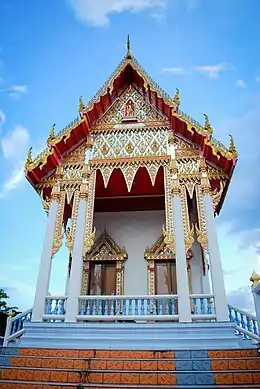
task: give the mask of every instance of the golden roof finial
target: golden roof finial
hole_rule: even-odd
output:
[[[176,105],[177,106],[179,107],[180,105],[180,93],[178,88],[176,88],[176,91],[173,101]]]
[[[250,278],[250,280],[253,284],[254,285],[259,283],[260,281],[260,275],[253,270],[252,274]]]
[[[78,112],[80,112],[85,109],[85,105],[84,105],[82,96],[80,96],[79,99],[79,105]]]
[[[235,145],[233,136],[230,134],[229,133],[230,139],[230,141],[229,152],[235,156],[237,156],[238,155]]]
[[[130,36],[128,33],[127,40],[127,49],[126,58],[130,59],[132,58],[131,51],[131,47]]]
[[[204,128],[207,132],[210,136],[213,132],[213,130],[211,126],[207,115],[204,113],[205,121]]]
[[[32,162],[33,161],[32,156],[32,152],[31,154],[32,147],[30,147],[28,151],[27,159],[25,163],[25,169],[27,169]]]
[[[53,125],[50,130],[49,137],[47,139],[47,144],[50,145],[55,137],[55,133],[54,131],[56,124],[53,124]]]

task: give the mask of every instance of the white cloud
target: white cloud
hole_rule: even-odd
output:
[[[11,164],[11,169],[7,179],[2,185],[0,189],[0,199],[6,197],[9,192],[17,188],[17,187],[24,179],[24,158],[26,153],[28,149],[29,133],[27,129],[20,125],[17,125],[13,130],[6,134],[6,135],[0,142],[4,158]]]
[[[22,156],[23,156],[25,151],[28,148],[29,134],[27,129],[20,125],[17,125],[13,130],[8,133],[7,134],[1,141],[1,146],[4,157],[8,159],[18,159]]]
[[[200,72],[211,78],[218,78],[220,73],[231,69],[233,67],[229,64],[224,62],[214,65],[213,65],[194,66],[193,69],[194,70]]]
[[[100,0],[96,1],[90,0],[68,0],[70,4],[74,10],[78,19],[84,22],[88,22],[95,26],[103,26],[109,24],[109,15],[113,13],[132,12],[139,12],[147,10],[151,10],[152,11],[160,9],[165,9],[169,0]]]
[[[26,94],[28,91],[28,86],[26,84],[22,84],[20,85],[14,85],[8,88],[9,93],[9,97],[13,98],[14,99],[19,99],[22,94]]]
[[[246,83],[242,80],[240,79],[236,81],[236,86],[239,88],[246,88]]]
[[[0,109],[0,125],[4,123],[6,119],[6,117],[3,111],[3,110]]]
[[[180,74],[185,74],[185,70],[183,68],[177,67],[171,67],[169,68],[164,68],[161,70],[165,73]]]

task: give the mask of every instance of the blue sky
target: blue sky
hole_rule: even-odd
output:
[[[45,227],[46,218],[37,195],[23,177],[22,165],[29,146],[33,145],[35,153],[44,147],[51,125],[56,122],[58,131],[77,116],[78,96],[82,95],[86,103],[106,80],[124,55],[127,33],[131,35],[132,51],[144,68],[169,94],[174,95],[177,86],[181,92],[181,109],[197,120],[203,122],[203,112],[208,114],[217,139],[227,144],[229,140],[228,134],[233,133],[239,153],[239,159],[225,204],[217,222],[227,290],[230,302],[242,308],[252,308],[248,279],[254,266],[260,272],[260,197],[259,192],[260,172],[258,168],[260,160],[260,150],[258,141],[260,114],[260,65],[259,46],[260,26],[260,5],[258,0],[100,0],[46,0],[42,2],[31,0],[0,0],[0,213],[1,259],[0,286],[5,287],[11,298],[10,302],[16,304],[22,309],[30,308],[32,304]],[[58,293],[65,276],[65,258],[62,250],[55,258],[55,270],[57,274],[52,283],[52,290]]]

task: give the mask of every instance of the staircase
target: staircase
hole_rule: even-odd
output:
[[[26,348],[16,348],[9,347],[0,349],[0,388],[9,389],[50,389],[117,388],[149,388],[153,389],[162,388],[201,388],[260,388],[260,358],[255,349],[204,351],[138,351],[94,350],[77,350]]]

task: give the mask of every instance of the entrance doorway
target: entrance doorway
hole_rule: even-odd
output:
[[[176,295],[177,293],[176,269],[176,265],[175,261],[155,261],[155,291],[157,295],[172,295],[170,294]],[[174,299],[174,303],[170,303],[169,300],[165,301],[161,301],[161,307],[158,299],[157,304],[157,312],[161,312],[163,314],[173,314],[177,313],[178,309],[178,301]]]

